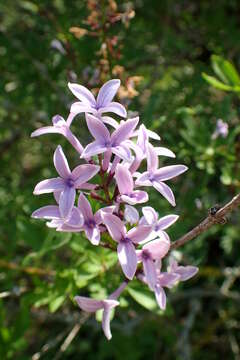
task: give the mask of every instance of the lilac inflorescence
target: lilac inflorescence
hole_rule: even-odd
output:
[[[52,120],[53,125],[41,128],[34,131],[31,136],[34,137],[50,133],[57,133],[63,135],[71,144],[79,154],[81,163],[71,171],[66,157],[60,145],[55,150],[53,160],[58,177],[43,180],[37,184],[34,190],[35,195],[47,193],[54,193],[55,205],[45,206],[33,212],[32,218],[47,219],[47,226],[63,232],[84,232],[87,239],[95,246],[101,244],[101,238],[104,233],[103,245],[111,245],[106,242],[106,233],[116,244],[116,249],[119,262],[126,280],[107,299],[97,300],[79,296],[74,297],[82,311],[93,312],[103,308],[102,328],[107,339],[111,339],[110,320],[111,310],[119,304],[118,298],[129,282],[135,277],[142,282],[147,284],[150,290],[154,292],[159,307],[164,310],[166,306],[166,296],[164,288],[170,288],[178,282],[187,280],[197,273],[198,268],[193,266],[179,266],[175,260],[171,259],[167,272],[161,272],[162,259],[170,252],[170,239],[165,230],[178,219],[178,215],[168,215],[160,218],[156,210],[149,206],[142,206],[142,217],[139,216],[139,211],[136,207],[149,201],[147,192],[138,188],[154,187],[172,206],[176,206],[174,194],[171,189],[165,182],[185,172],[188,168],[183,165],[174,165],[159,167],[159,156],[174,158],[175,154],[169,149],[152,145],[149,140],[160,141],[159,135],[142,125],[137,128],[139,124],[139,117],[127,119],[127,113],[124,107],[117,102],[112,101],[120,85],[120,80],[114,79],[104,84],[101,88],[96,99],[90,91],[82,85],[74,84],[69,84],[69,88],[79,101],[75,102],[71,107],[69,115],[66,121],[59,115],[54,116]],[[89,131],[93,137],[93,141],[84,147],[70,129],[71,124],[78,113],[84,113]],[[101,202],[103,206],[94,215],[88,197]],[[115,114],[124,119],[119,122],[110,116],[102,115],[106,113]],[[139,169],[146,162],[146,170],[141,173]],[[89,183],[97,176],[99,183]]]

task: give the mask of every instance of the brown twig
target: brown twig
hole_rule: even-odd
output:
[[[217,224],[221,223],[221,224],[225,223],[225,215],[229,214],[231,212],[240,205],[240,194],[238,194],[229,201],[226,205],[221,208],[213,215],[209,214],[202,222],[186,234],[179,238],[179,239],[172,243],[171,248],[171,249],[175,249],[183,245],[207,230],[214,225]]]

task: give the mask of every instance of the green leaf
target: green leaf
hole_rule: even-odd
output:
[[[139,289],[131,287],[130,287],[126,289],[128,290],[128,292],[136,302],[137,302],[142,306],[151,311],[157,310],[158,308],[156,301],[154,297],[153,293],[149,292],[151,291],[142,287]]]
[[[221,90],[230,91],[234,91],[234,88],[231,86],[225,84],[219,81],[219,80],[212,76],[205,74],[207,73],[202,73],[203,78],[211,85],[216,88]]]
[[[236,69],[232,63],[226,60],[220,56],[214,55],[211,57],[213,69],[217,76],[226,84],[237,86],[239,86],[240,84],[240,78],[238,73]]]
[[[49,307],[50,312],[54,313],[52,312],[54,312],[61,306],[65,299],[65,296],[63,295],[61,295],[59,296],[50,302]]]

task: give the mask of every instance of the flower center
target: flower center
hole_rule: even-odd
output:
[[[127,237],[122,237],[120,241],[123,243],[127,243],[131,242],[131,239]]]
[[[153,182],[155,179],[154,173],[153,175],[152,173],[149,177],[149,181]]]
[[[105,146],[106,147],[110,147],[111,146],[111,142],[112,141],[108,140],[107,141],[106,140],[104,144]]]
[[[96,225],[96,223],[94,219],[90,219],[86,221],[85,222],[85,226],[91,229],[93,229]]]
[[[147,260],[152,258],[150,252],[149,251],[145,249],[146,250],[143,250],[141,255],[143,260]]]
[[[69,187],[73,187],[74,185],[74,180],[70,178],[66,180],[66,185]]]

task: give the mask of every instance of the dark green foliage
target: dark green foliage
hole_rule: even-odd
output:
[[[92,317],[86,321],[73,341],[61,355],[60,347],[82,314],[73,301],[75,294],[90,295],[96,298],[103,298],[118,286],[122,278],[115,254],[106,249],[93,247],[82,235],[58,233],[47,228],[44,223],[30,219],[32,211],[53,201],[51,196],[33,197],[32,192],[35,184],[42,179],[56,175],[51,159],[56,146],[62,144],[73,168],[78,162],[78,156],[60,135],[48,135],[30,140],[30,133],[41,126],[50,124],[52,116],[58,113],[66,117],[73,99],[66,82],[74,80],[91,88],[100,85],[90,81],[99,62],[97,52],[102,44],[98,38],[87,36],[77,39],[68,29],[74,26],[88,28],[84,22],[89,14],[86,1],[9,0],[0,2],[0,53],[1,57],[0,118],[0,254],[0,359],[37,360],[36,353],[41,352],[40,359],[93,359],[104,360],[125,358],[129,360],[156,359],[173,360],[192,359],[196,360],[239,359],[240,327],[239,307],[240,229],[238,211],[233,214],[226,225],[216,226],[176,252],[176,256],[182,256],[182,261],[200,267],[199,276],[168,292],[168,306],[165,314],[158,310],[149,291],[134,281],[124,293],[112,324],[113,339],[110,343],[102,336],[100,323]],[[227,202],[240,190],[240,125],[239,121],[240,65],[240,2],[235,0],[203,1],[137,0],[131,2],[136,14],[127,28],[119,21],[113,27],[112,33],[121,39],[121,58],[113,61],[113,65],[122,65],[127,75],[144,77],[138,87],[139,95],[128,101],[128,110],[139,112],[141,121],[161,135],[163,145],[172,149],[177,155],[177,160],[163,159],[164,164],[184,163],[190,170],[172,183],[178,205],[174,210],[154,191],[150,192],[150,202],[163,216],[173,211],[181,217],[168,233],[175,240],[201,221],[207,215],[209,207]],[[81,138],[84,145],[90,140],[83,117],[79,116],[73,124],[74,133]],[[229,135],[225,138],[211,139],[219,117],[229,124]],[[53,39],[60,40],[65,49],[65,55],[50,46]],[[118,1],[120,13],[129,5],[129,1]],[[108,1],[100,1],[103,11]]]

